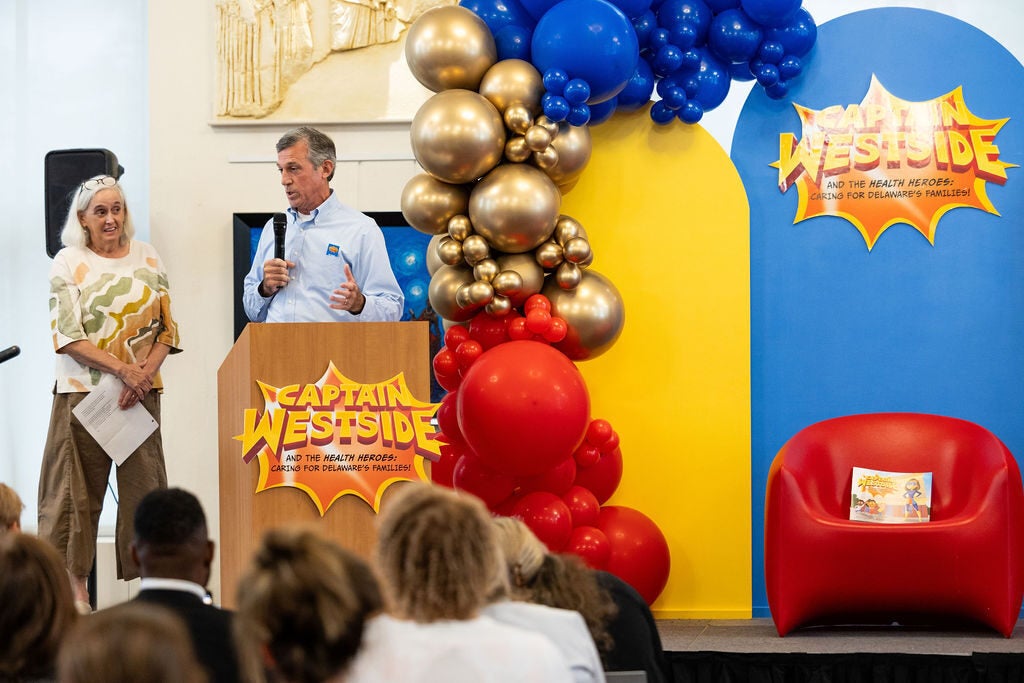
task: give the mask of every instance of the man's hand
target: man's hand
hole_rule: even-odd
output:
[[[354,278],[348,264],[345,264],[344,271],[346,277],[346,281],[340,284],[338,288],[330,295],[330,308],[337,310],[346,310],[353,314],[359,314],[363,309],[366,300]]]
[[[275,294],[281,289],[287,285],[290,280],[289,273],[289,269],[295,266],[294,262],[274,258],[266,261],[263,268],[264,276],[259,287],[260,296],[269,297]]]

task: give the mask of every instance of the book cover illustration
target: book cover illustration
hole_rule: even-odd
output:
[[[930,520],[932,472],[890,472],[854,466],[852,476],[850,520],[894,524],[926,522]]]

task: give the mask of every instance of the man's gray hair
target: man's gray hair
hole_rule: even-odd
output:
[[[329,160],[336,165],[336,148],[332,139],[317,129],[307,126],[303,126],[287,131],[278,141],[275,148],[278,153],[297,144],[301,140],[305,140],[308,146],[309,154],[309,159],[315,168],[320,168],[324,162]],[[333,179],[334,171],[333,168],[328,180]]]

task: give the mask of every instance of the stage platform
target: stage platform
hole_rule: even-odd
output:
[[[903,683],[1024,683],[1024,622],[1019,623],[1010,639],[992,630],[951,629],[899,626],[842,626],[799,629],[780,639],[770,618],[744,620],[659,620],[658,628],[677,683],[857,683],[880,682]]]

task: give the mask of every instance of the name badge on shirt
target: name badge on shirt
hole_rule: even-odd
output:
[[[326,255],[336,257],[340,257],[340,246],[333,244],[328,244],[326,252]]]

